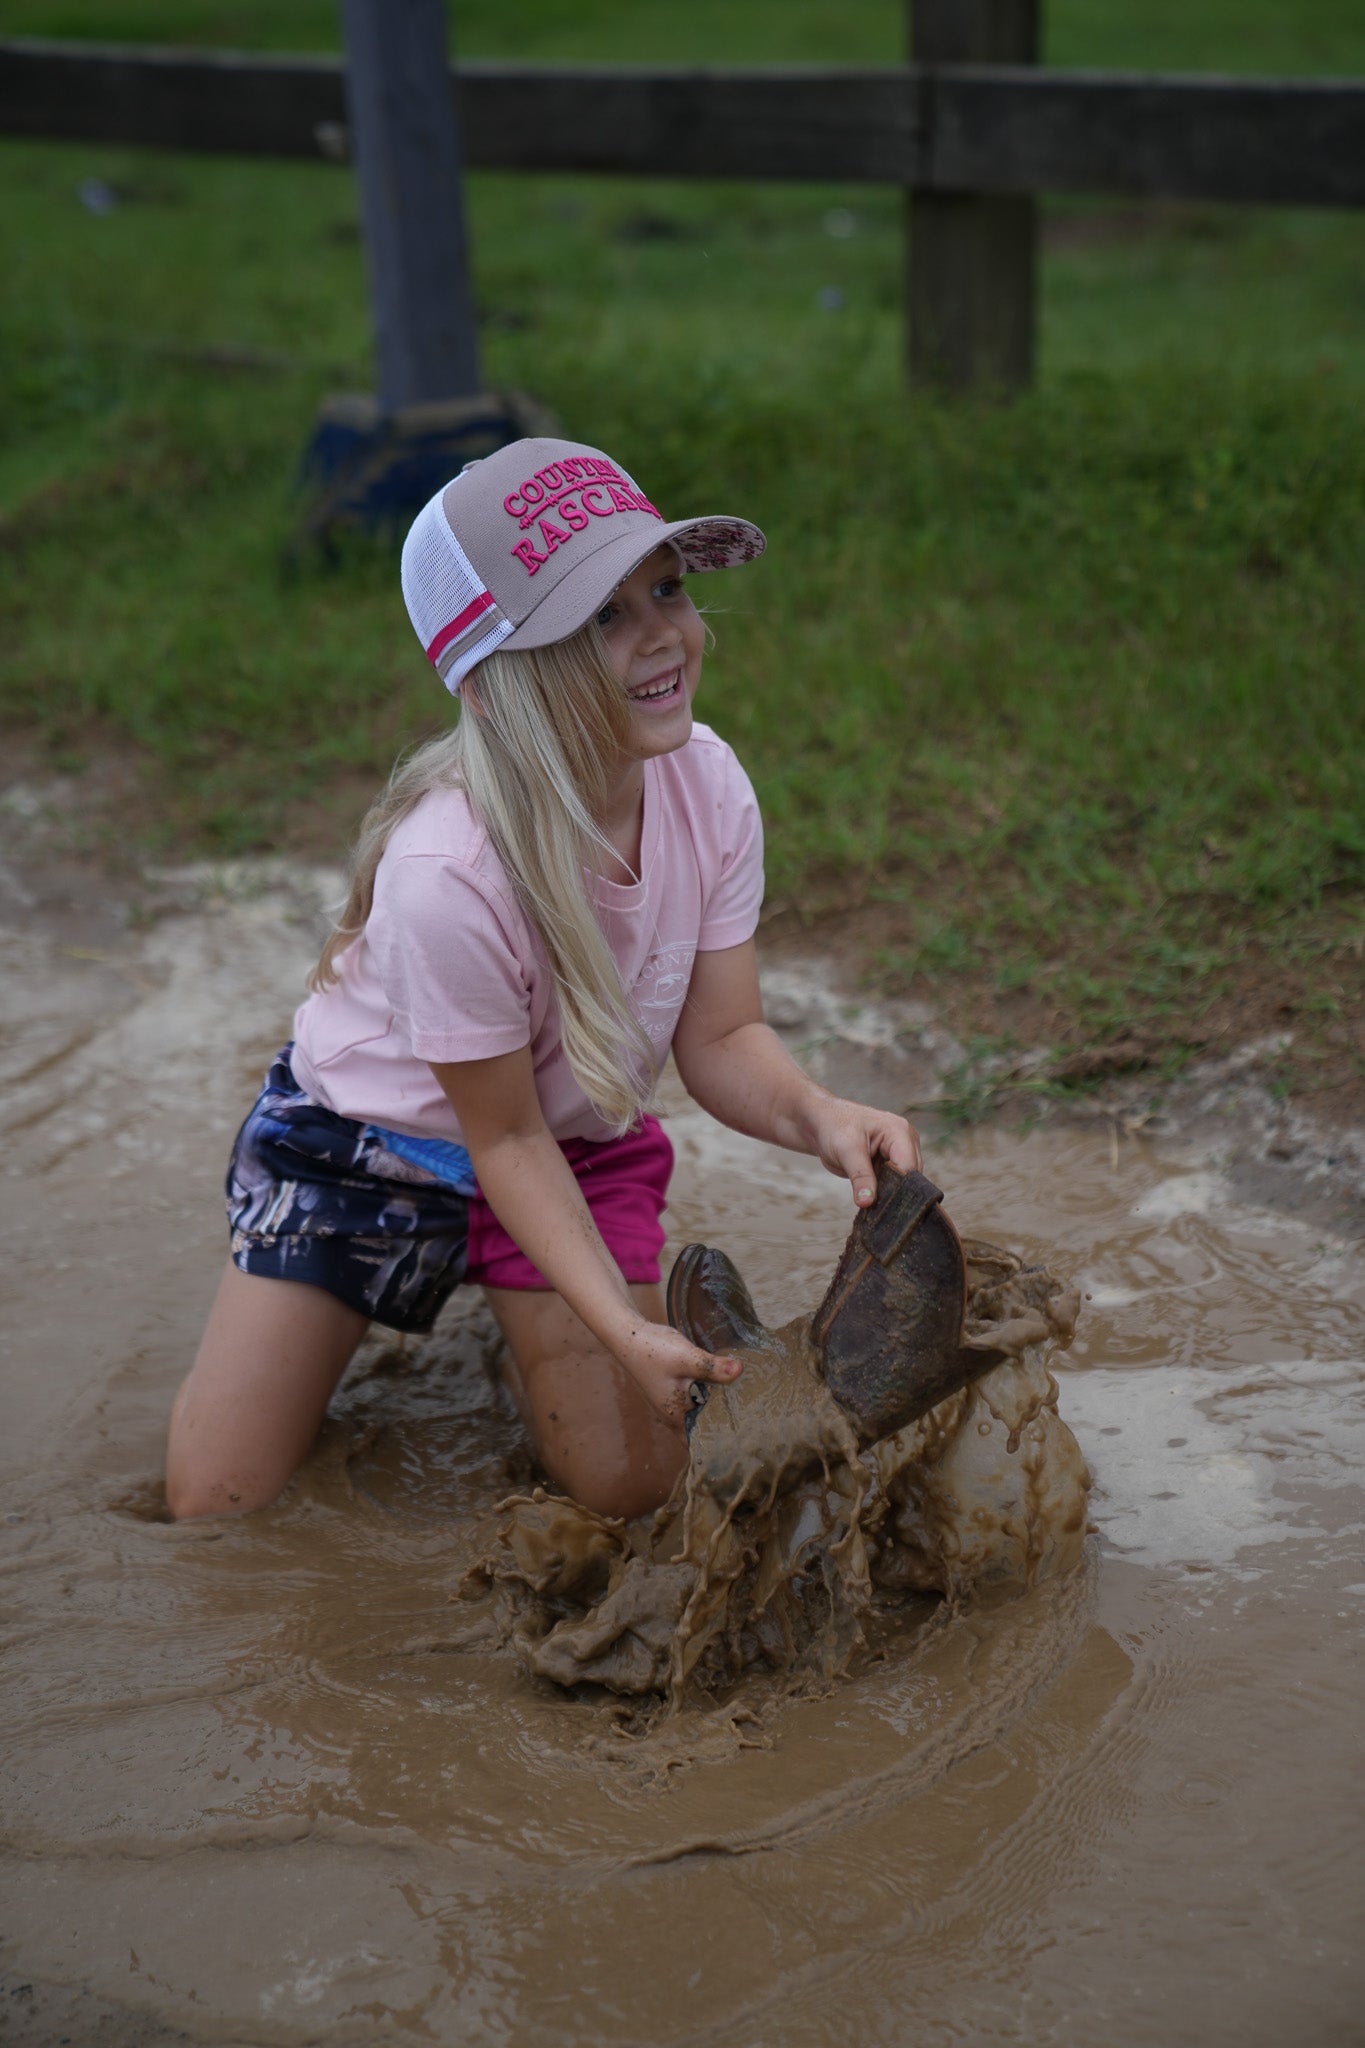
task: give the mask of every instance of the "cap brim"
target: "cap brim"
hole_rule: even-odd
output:
[[[575,566],[523,624],[503,640],[498,651],[537,648],[564,640],[588,623],[632,572],[664,543],[675,545],[688,571],[704,571],[739,565],[760,555],[767,545],[763,532],[750,522],[722,515],[705,515],[689,520],[661,523],[646,534],[637,530],[606,541]]]

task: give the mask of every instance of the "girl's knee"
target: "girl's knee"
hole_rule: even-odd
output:
[[[173,1412],[166,1459],[165,1491],[168,1510],[174,1520],[243,1515],[271,1505],[286,1487],[296,1467],[278,1457],[233,1458],[230,1446],[203,1439],[187,1420],[183,1392]]]
[[[168,1464],[165,1487],[167,1506],[175,1521],[220,1516],[236,1516],[249,1513],[272,1504],[287,1481],[272,1491],[267,1485],[232,1480],[210,1472],[182,1471]]]
[[[635,1471],[625,1475],[605,1473],[597,1465],[558,1474],[551,1467],[551,1461],[545,1460],[547,1474],[579,1505],[607,1518],[629,1522],[654,1513],[670,1497],[677,1474],[658,1466],[648,1471]]]
[[[329,1398],[365,1330],[365,1318],[317,1288],[247,1275],[228,1265],[193,1368],[178,1392],[171,1414],[166,1465],[166,1498],[175,1519],[242,1514],[267,1506],[278,1497],[316,1438]]]
[[[685,1434],[664,1424],[629,1382],[621,1386],[616,1374],[603,1373],[590,1396],[591,1376],[584,1361],[564,1361],[571,1368],[556,1385],[534,1385],[525,1415],[536,1461],[549,1479],[582,1505],[608,1517],[630,1520],[654,1512],[669,1496],[688,1455]],[[565,1379],[579,1383],[566,1390]]]

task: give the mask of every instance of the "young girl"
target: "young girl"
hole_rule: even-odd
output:
[[[684,1420],[695,1382],[734,1379],[739,1362],[704,1353],[666,1325],[658,1279],[672,1147],[646,1104],[669,1051],[692,1098],[730,1127],[819,1158],[869,1203],[878,1153],[903,1171],[920,1165],[916,1133],[902,1118],[835,1098],[805,1076],[763,1021],[753,941],[763,891],[761,825],[752,789],[729,747],[692,716],[706,633],[682,576],[752,560],[765,537],[746,521],[712,516],[667,523],[620,466],[586,445],[535,438],[469,465],[418,514],[402,554],[403,595],[425,652],[463,708],[456,727],[400,765],[362,827],[349,899],[282,1050],[239,1134],[227,1179],[232,1251],[196,1361],[175,1402],[168,1449],[167,1498],[176,1517],[243,1512],[273,1501],[310,1448],[333,1390],[370,1323],[425,1333],[455,1285],[478,1282],[507,1341],[509,1385],[544,1473],[583,1504],[630,1518],[666,1499],[686,1456]]]

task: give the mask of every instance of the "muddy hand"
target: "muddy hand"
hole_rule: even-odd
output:
[[[731,1384],[743,1370],[740,1361],[728,1355],[710,1355],[664,1324],[637,1324],[629,1345],[617,1355],[658,1412],[675,1427],[682,1423],[698,1401],[697,1387],[704,1391],[707,1384]]]
[[[900,1115],[832,1097],[822,1111],[816,1135],[816,1150],[827,1170],[848,1177],[855,1201],[864,1209],[876,1199],[876,1159],[885,1159],[901,1173],[921,1171],[922,1159],[918,1133],[913,1125]]]

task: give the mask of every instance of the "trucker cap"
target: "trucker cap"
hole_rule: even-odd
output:
[[[755,558],[765,547],[764,533],[748,521],[718,514],[669,523],[622,468],[597,448],[564,440],[537,437],[519,440],[466,467],[430,499],[414,521],[403,549],[401,575],[405,602],[422,647],[453,695],[473,667],[496,649],[536,648],[566,639],[602,609],[614,590],[662,543],[671,543],[687,570],[701,571],[732,566]]]

